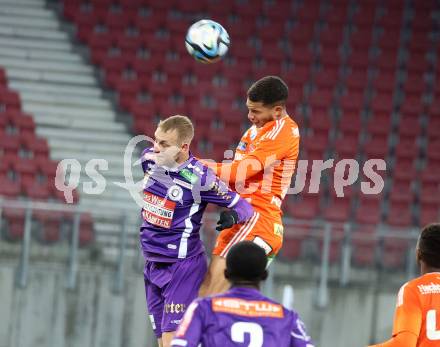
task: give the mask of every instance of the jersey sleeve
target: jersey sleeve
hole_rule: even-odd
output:
[[[275,138],[269,135],[262,139],[254,151],[248,154],[244,159],[249,158],[255,158],[260,162],[263,168],[270,166],[277,160],[282,160],[287,157],[291,157],[295,160],[297,159],[299,151],[299,136],[290,135],[289,132],[292,131],[290,127],[286,126]]]
[[[153,149],[151,148],[147,148],[143,150],[143,151],[140,158],[143,171],[145,173],[150,165],[154,164],[153,157]]]
[[[261,140],[253,151],[245,155],[239,160],[235,160],[231,163],[212,163],[208,164],[222,180],[232,186],[238,182],[243,182],[264,171],[268,167],[274,165],[278,162],[287,158],[296,162],[299,151],[299,134],[298,127],[294,128],[286,126],[277,136],[267,136]]]
[[[239,218],[238,223],[241,223],[247,220],[253,215],[253,207],[237,193],[228,188],[226,184],[222,181],[210,170],[208,170],[203,183],[203,189],[201,189],[200,194],[201,200],[207,203],[212,203],[218,206],[232,209],[236,211]]]
[[[298,316],[294,315],[293,318],[293,326],[291,332],[291,338],[290,347],[314,347],[314,345],[312,341],[310,336],[307,333],[305,325],[302,321]]]
[[[183,318],[181,322],[171,343],[171,347],[185,346],[188,347],[197,347],[201,341],[201,338],[204,327],[204,313],[200,304],[200,299],[192,302],[185,313]]]
[[[397,307],[395,312],[393,328],[393,337],[403,332],[408,332],[414,334],[415,336],[419,336],[420,330],[422,323],[422,311],[420,301],[417,293],[415,289],[407,284],[406,284],[401,287],[398,295],[397,302]]]

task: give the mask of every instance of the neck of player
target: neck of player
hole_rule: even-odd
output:
[[[189,159],[189,153],[187,152],[180,152],[178,156],[176,161],[179,165],[183,163]]]
[[[427,264],[422,261],[420,264],[421,270],[422,275],[424,275],[428,273],[436,273],[436,272],[440,273],[440,268],[432,267],[428,266]]]
[[[238,288],[236,287],[243,288],[250,288],[259,290],[260,288],[260,287],[259,283],[243,281],[234,281],[236,282],[231,282],[231,288]]]

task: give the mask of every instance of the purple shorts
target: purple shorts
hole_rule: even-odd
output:
[[[159,339],[162,335],[162,332],[171,332],[176,330],[189,304],[198,296],[198,292],[207,270],[207,260],[205,254],[202,253],[191,258],[182,260],[172,263],[164,263],[147,261],[144,270],[144,278],[146,295],[147,307],[154,332]]]

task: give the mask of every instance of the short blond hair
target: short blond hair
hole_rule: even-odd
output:
[[[178,141],[181,143],[187,143],[189,144],[192,140],[194,136],[194,127],[191,121],[187,116],[179,115],[175,115],[165,119],[159,122],[158,127],[165,133],[169,131],[176,130],[178,135]]]

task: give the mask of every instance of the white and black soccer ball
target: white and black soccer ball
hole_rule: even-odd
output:
[[[230,43],[229,35],[222,25],[212,20],[204,19],[193,24],[188,30],[185,41],[185,44],[188,51],[197,61],[204,63],[213,63],[219,60],[227,53]]]

